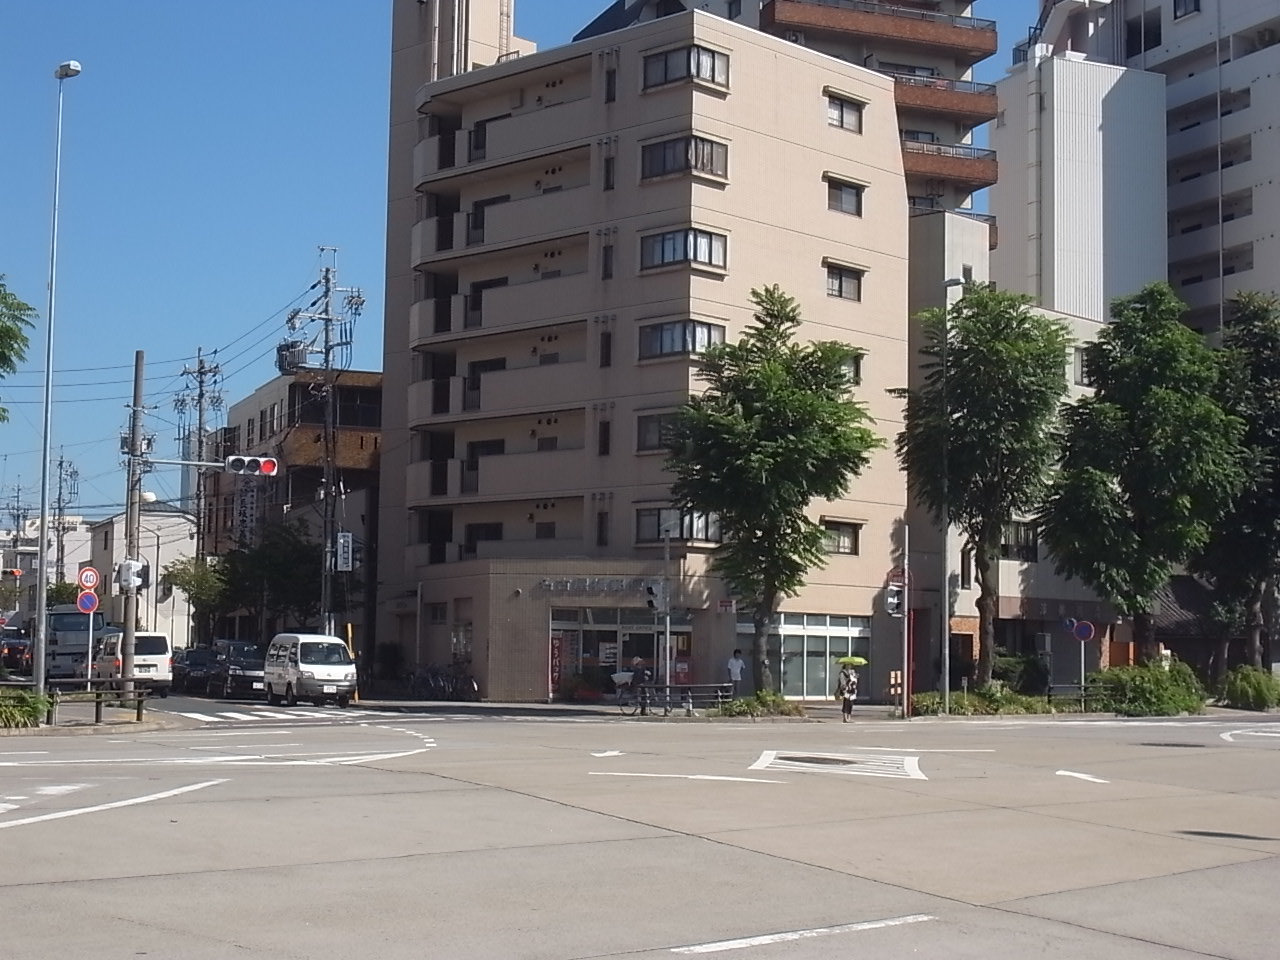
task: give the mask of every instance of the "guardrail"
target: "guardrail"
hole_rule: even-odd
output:
[[[965,93],[992,94],[996,93],[996,88],[993,84],[981,83],[973,81],[949,79],[944,77],[889,71],[882,71],[893,78],[895,82],[905,85],[946,90]]]
[[[104,705],[110,704],[123,706],[131,704],[135,712],[134,722],[142,722],[144,718],[145,704],[150,695],[148,688],[136,686],[130,692],[118,688],[127,681],[135,683],[147,679],[140,677],[131,678],[55,680],[47,680],[49,706],[46,712],[45,725],[56,726],[59,705],[69,703],[90,702],[94,704],[94,725],[103,724]],[[32,681],[0,680],[0,690],[13,689],[34,692],[36,687]]]
[[[964,145],[954,145],[903,138],[902,147],[905,151],[944,156],[973,159],[995,159],[997,154],[995,150]]]

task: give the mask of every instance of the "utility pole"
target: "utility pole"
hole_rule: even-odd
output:
[[[187,394],[178,398],[174,403],[180,412],[185,412],[189,405],[194,405],[196,414],[196,438],[195,461],[206,462],[207,410],[219,408],[222,404],[222,395],[217,386],[222,367],[216,363],[210,363],[204,354],[202,347],[198,347],[195,367],[184,367],[183,375],[191,379],[194,385],[194,398]],[[206,551],[205,515],[206,511],[206,476],[203,468],[196,468],[194,513],[196,520],[196,535],[195,556],[202,560]]]
[[[132,692],[133,686],[135,641],[138,612],[138,585],[134,572],[134,563],[140,555],[140,517],[142,477],[144,470],[143,451],[144,351],[135,351],[134,383],[128,443],[126,511],[125,528],[126,547],[122,570],[129,572],[119,577],[125,595],[123,635],[121,655],[121,673],[125,680],[125,692]]]
[[[55,503],[55,536],[56,540],[55,583],[66,583],[65,566],[65,538],[66,528],[65,519],[67,506],[78,497],[78,471],[71,463],[67,461],[60,450],[58,465],[58,485]]]
[[[323,470],[321,490],[323,558],[321,584],[322,633],[336,637],[334,610],[334,575],[336,571],[336,509],[337,491],[335,458],[336,436],[336,371],[349,364],[353,324],[364,306],[364,299],[359,288],[337,287],[336,247],[320,246],[320,252],[333,254],[335,264],[323,267],[319,285],[322,291],[306,310],[293,310],[289,316],[290,329],[296,331],[309,322],[320,322],[322,329],[317,341],[288,340],[278,347],[277,366],[282,374],[292,374],[305,366],[308,355],[319,355],[322,362],[321,391],[324,403]],[[334,298],[336,294],[344,295],[342,315],[334,315]]]

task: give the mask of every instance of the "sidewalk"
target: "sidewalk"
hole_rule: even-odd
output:
[[[27,736],[90,735],[98,733],[119,734],[126,731],[132,733],[151,732],[185,726],[185,722],[176,717],[163,717],[151,712],[144,712],[144,720],[140,723],[135,720],[136,713],[133,707],[124,708],[107,705],[103,706],[103,723],[94,724],[94,704],[87,702],[59,702],[54,726],[43,725],[37,728],[0,728],[0,736]]]
[[[616,704],[608,701],[596,704],[566,703],[507,703],[485,702],[387,700],[362,698],[355,707],[427,715],[519,716],[540,717],[588,718],[622,717]],[[842,715],[839,704],[824,702],[804,703],[806,714],[810,719],[839,721]],[[893,719],[897,709],[887,705],[859,705],[854,708],[855,719],[863,720]]]

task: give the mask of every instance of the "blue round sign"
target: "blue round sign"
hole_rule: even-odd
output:
[[[1078,621],[1073,630],[1073,634],[1075,638],[1083,643],[1093,639],[1095,635],[1095,629],[1093,624],[1088,621]]]
[[[92,614],[97,610],[99,602],[97,595],[90,591],[83,591],[78,594],[76,604],[79,610],[85,614]]]

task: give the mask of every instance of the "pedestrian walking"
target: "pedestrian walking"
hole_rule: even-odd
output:
[[[841,668],[837,681],[835,696],[842,704],[842,722],[849,722],[852,715],[853,705],[857,695],[858,680],[857,675],[852,666],[846,665]]]

